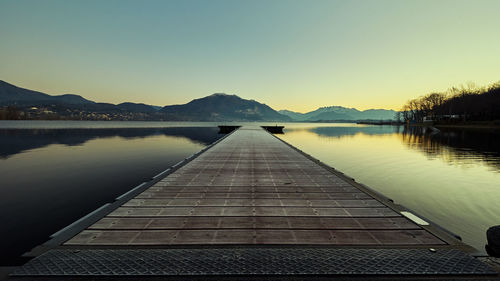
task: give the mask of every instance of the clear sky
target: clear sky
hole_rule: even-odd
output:
[[[116,103],[128,101],[159,105],[184,103],[216,92],[230,93],[265,103],[274,108],[306,112],[321,106],[338,105],[362,109],[375,108],[399,109],[408,99],[472,81],[479,85],[487,85],[500,79],[500,0],[419,0],[313,1],[233,0],[223,1],[207,0],[151,1],[99,0],[59,0],[0,0],[0,79],[19,86],[52,94],[74,93],[96,101]]]

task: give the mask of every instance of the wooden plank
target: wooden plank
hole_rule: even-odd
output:
[[[66,245],[134,245],[235,244],[296,244],[363,245],[440,245],[444,242],[350,183],[324,168],[260,128],[243,127],[108,215],[67,242]]]
[[[259,216],[247,217],[235,217],[214,216],[210,217],[171,217],[157,218],[131,217],[119,218],[107,217],[102,219],[89,228],[95,230],[137,230],[146,229],[150,230],[161,229],[246,229],[250,228],[261,229],[343,229],[349,230],[360,229],[383,229],[387,230],[396,229],[421,229],[419,226],[410,222],[405,218],[401,217],[391,218],[353,218],[323,217],[319,218],[315,217],[263,217]]]

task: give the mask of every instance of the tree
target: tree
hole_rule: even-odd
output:
[[[460,115],[464,121],[469,120],[495,120],[500,119],[500,81],[493,84],[488,87],[482,88],[477,87],[474,83],[469,82],[464,86],[450,88],[446,93],[432,93],[410,100],[403,106],[401,111],[403,119],[406,121],[412,120],[416,122],[423,122],[423,118],[427,116],[432,116],[436,117],[448,115]]]

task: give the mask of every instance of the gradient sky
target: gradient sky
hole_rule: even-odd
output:
[[[230,93],[265,103],[274,108],[306,112],[321,106],[338,105],[362,109],[375,108],[399,109],[408,99],[472,81],[479,85],[486,85],[500,80],[500,0],[472,0],[468,1],[452,0],[334,1],[212,0],[148,1],[100,0],[96,1],[0,0],[0,79],[19,86],[52,94],[74,93],[95,101],[117,103],[128,101],[159,105],[184,103],[216,92]]]

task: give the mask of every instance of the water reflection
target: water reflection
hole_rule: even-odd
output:
[[[404,127],[400,135],[401,139],[408,147],[425,153],[428,158],[433,159],[438,157],[450,164],[455,165],[474,165],[479,161],[483,162],[495,170],[500,171],[500,131],[492,130],[468,130],[444,128],[437,130],[421,127]]]
[[[18,264],[22,262],[20,255],[47,240],[49,235],[64,227],[141,183],[220,138],[217,127],[170,127],[166,128],[130,128],[82,129],[0,129],[0,222],[2,226],[0,230],[0,265]]]
[[[91,129],[0,129],[0,158],[6,158],[21,152],[29,150],[44,147],[53,144],[61,144],[69,146],[75,146],[82,145],[91,140],[102,138],[120,137],[125,139],[144,138],[155,136],[175,136],[189,139],[190,141],[204,145],[207,145],[213,142],[219,137],[217,134],[217,128],[213,127],[174,127],[170,128],[125,128]]]
[[[219,138],[217,126],[207,127],[198,124],[193,127],[140,128],[70,129],[0,129],[0,170],[1,174],[0,191],[0,249],[2,253],[0,264],[12,264],[16,262],[15,258],[36,245],[43,243],[51,234],[147,179],[204,147]],[[285,134],[279,137],[350,176],[463,237],[465,242],[481,249],[485,242],[485,232],[488,227],[500,222],[500,138],[499,131],[468,131],[453,129],[443,129],[438,133],[420,128],[406,129],[402,127],[346,124],[297,124],[285,124]],[[67,127],[73,124],[62,123]]]
[[[317,134],[318,136],[327,137],[341,138],[349,136],[353,136],[358,134],[373,135],[381,135],[388,134],[399,133],[401,127],[397,126],[354,126],[350,127],[342,126],[337,127],[320,127],[300,128],[296,128],[292,127],[286,130],[286,132],[307,131]]]
[[[500,130],[468,130],[453,128],[443,128],[439,130],[423,127],[387,126],[364,126],[354,125],[350,127],[345,126],[333,127],[295,127],[292,125],[285,131],[291,133],[308,132],[324,138],[336,138],[338,139],[360,135],[371,136],[394,135],[399,137],[402,142],[407,145],[408,148],[417,150],[424,153],[429,159],[440,158],[452,165],[472,165],[480,161],[485,163],[495,170],[500,171]]]
[[[290,125],[281,138],[300,149],[385,195],[422,216],[461,236],[467,244],[484,251],[485,233],[489,226],[500,224],[500,144],[500,131],[448,129],[436,130],[420,128],[411,128],[384,126],[369,126],[350,124],[302,124],[298,126]]]

